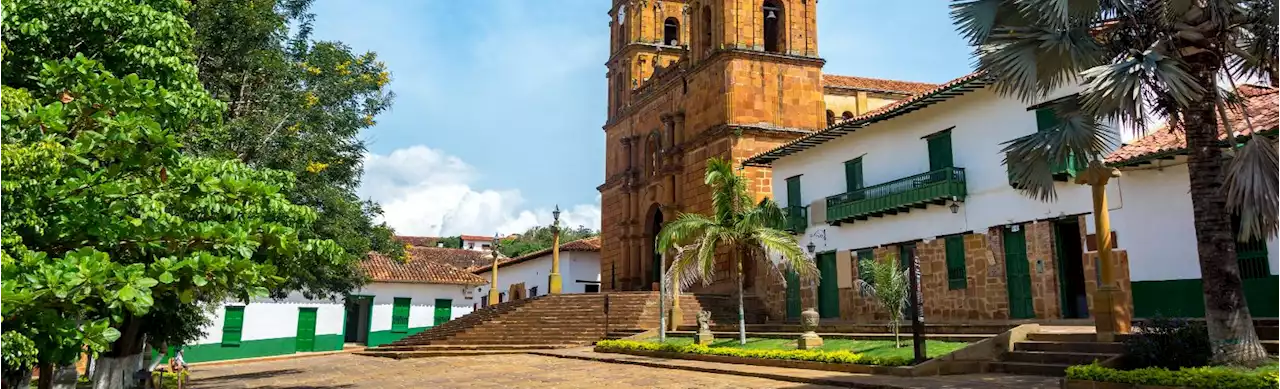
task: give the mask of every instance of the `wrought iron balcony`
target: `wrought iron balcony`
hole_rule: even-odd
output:
[[[802,233],[806,230],[808,223],[808,206],[793,206],[784,207],[783,209],[786,219],[784,225],[784,230],[794,233]]]
[[[964,168],[949,167],[911,176],[888,182],[855,190],[827,198],[826,219],[833,224],[882,216],[908,212],[912,209],[922,209],[931,204],[942,205],[948,200],[963,200],[967,194]]]

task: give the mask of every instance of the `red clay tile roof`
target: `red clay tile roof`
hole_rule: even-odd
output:
[[[596,251],[600,251],[601,247],[599,236],[577,240],[560,245],[560,252],[575,251],[585,252]],[[518,257],[499,260],[498,265],[499,268],[513,264],[523,262],[547,255],[552,252],[552,248],[545,249],[529,253]],[[473,272],[479,274],[487,271],[492,268],[492,265],[486,265],[470,269]]]
[[[460,238],[464,241],[484,241],[488,242],[493,240],[493,237],[489,236],[465,235],[461,235]]]
[[[759,166],[767,166],[777,159],[811,148],[871,124],[909,113],[920,108],[961,95],[969,90],[985,87],[989,80],[985,72],[977,71],[936,86],[922,92],[855,117],[839,121],[823,130],[813,132],[764,152],[755,155],[744,161],[744,165]]]
[[[432,251],[441,250],[457,250],[438,248],[414,248],[407,252],[408,258],[403,262],[387,257],[372,251],[361,264],[362,269],[372,282],[427,283],[434,284],[482,285],[487,283],[484,279],[462,268],[445,263],[432,260]]]
[[[437,242],[442,238],[438,237],[417,236],[395,236],[395,239],[411,246],[428,247],[435,247]]]
[[[476,250],[472,250],[453,248],[427,247],[414,247],[406,249],[406,255],[417,260],[424,260],[447,264],[462,269],[467,269],[475,266],[479,266],[492,261],[492,257],[490,253]]]
[[[913,95],[925,92],[935,88],[939,85],[938,84],[893,80],[824,74],[822,77],[824,87],[844,88],[891,92]]]
[[[1239,110],[1228,110],[1227,117],[1238,136],[1276,129],[1278,125],[1278,111],[1280,111],[1280,101],[1276,88],[1257,85],[1245,84],[1238,87],[1238,94],[1245,99],[1244,105],[1253,127],[1248,126]],[[1173,130],[1166,124],[1147,135],[1119,148],[1104,160],[1109,164],[1123,164],[1159,154],[1179,152],[1187,147],[1184,134],[1180,131]],[[1221,134],[1220,139],[1226,139],[1227,132],[1220,119],[1219,126]]]

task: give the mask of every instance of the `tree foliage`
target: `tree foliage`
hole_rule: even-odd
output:
[[[376,116],[390,107],[393,96],[387,89],[391,74],[372,52],[357,55],[343,43],[311,40],[311,0],[217,0],[197,2],[186,16],[194,31],[193,47],[201,81],[212,96],[226,104],[223,130],[188,138],[193,152],[203,155],[238,159],[251,166],[293,172],[297,183],[284,192],[293,203],[314,207],[320,214],[314,223],[300,231],[301,236],[334,240],[353,259],[372,250],[399,257],[403,247],[394,242],[391,229],[372,220],[382,212],[376,203],[361,200],[356,194],[366,148],[359,132],[374,125]],[[311,297],[346,293],[364,282],[356,268],[300,263],[298,268],[281,269],[293,276],[279,291],[302,290]],[[290,25],[297,31],[290,35]]]
[[[552,227],[534,226],[515,237],[503,239],[499,247],[499,252],[505,256],[513,258],[541,250],[551,248],[554,244],[554,236]],[[598,231],[581,225],[576,228],[567,228],[561,227],[560,236],[560,244],[588,238],[598,236]]]
[[[665,282],[670,283],[673,276],[678,280],[677,288],[684,289],[697,282],[708,283],[715,279],[716,255],[723,249],[737,255],[736,277],[738,281],[740,342],[746,342],[742,294],[743,262],[757,261],[774,271],[777,278],[786,281],[783,272],[794,271],[804,280],[817,280],[818,272],[812,259],[805,255],[793,235],[773,227],[784,225],[785,215],[774,201],[767,198],[754,204],[748,191],[749,179],[735,173],[731,161],[714,158],[708,160],[704,182],[711,188],[713,214],[681,213],[672,221],[664,225],[658,235],[655,249],[659,252],[676,252]]]

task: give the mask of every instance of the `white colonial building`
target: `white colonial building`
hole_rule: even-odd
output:
[[[1065,89],[1033,104],[997,95],[982,74],[970,74],[877,110],[841,122],[745,160],[748,165],[771,167],[775,201],[788,208],[788,228],[799,234],[802,247],[813,243],[822,277],[817,287],[819,313],[825,317],[857,322],[882,320],[882,312],[854,289],[860,261],[918,257],[921,261],[924,314],[928,322],[961,322],[978,320],[1088,318],[1087,300],[1097,281],[1088,252],[1083,216],[1092,211],[1090,188],[1069,182],[1078,166],[1062,162],[1055,174],[1057,201],[1045,202],[1025,196],[1016,189],[1003,162],[1005,142],[1043,131],[1053,131],[1058,121],[1052,110],[1043,104],[1074,93]],[[784,316],[796,317],[810,294],[789,282]]]
[[[552,266],[552,249],[548,248],[513,258],[500,259],[498,265],[498,282],[501,301],[544,295],[549,291],[549,277]],[[598,237],[594,237],[565,243],[560,246],[560,268],[562,283],[562,293],[595,293],[600,291],[600,241]],[[475,273],[485,280],[491,280],[492,272],[492,264],[472,269]],[[486,304],[488,297],[488,285],[477,287],[477,294],[481,299],[481,304]]]
[[[360,264],[370,282],[347,296],[331,300],[311,300],[295,293],[282,300],[263,300],[250,303],[231,302],[211,309],[211,324],[203,329],[205,335],[194,343],[183,346],[185,360],[191,363],[309,352],[342,350],[345,344],[368,346],[382,345],[467,314],[473,310],[476,286],[484,284],[485,280],[466,270],[465,266],[485,256],[481,252],[468,250],[427,247],[411,247],[403,261],[372,253]]]
[[[1181,134],[1164,127],[1119,149],[1108,157],[1108,163],[1121,169],[1121,176],[1113,181],[1120,195],[1111,199],[1111,227],[1116,232],[1119,245],[1128,251],[1134,311],[1136,317],[1151,317],[1155,315],[1201,317],[1204,313],[1204,307],[1188,175],[1186,142]],[[1279,287],[1276,270],[1280,267],[1276,236],[1268,239],[1237,243],[1236,247],[1247,302],[1253,317],[1277,317]],[[1227,117],[1239,135],[1259,134],[1274,137],[1277,130],[1277,109],[1280,104],[1275,88],[1242,84],[1238,94],[1247,98],[1246,109],[1253,127],[1249,127],[1239,111],[1231,111]]]

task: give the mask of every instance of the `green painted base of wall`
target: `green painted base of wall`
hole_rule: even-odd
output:
[[[1201,279],[1182,279],[1180,280],[1148,281],[1135,281],[1131,283],[1134,309],[1134,317],[1147,318],[1159,316],[1168,317],[1204,317],[1205,312]],[[1270,277],[1244,280],[1244,293],[1252,317],[1280,317],[1280,275]]]
[[[408,328],[406,332],[393,332],[389,330],[383,331],[373,331],[369,333],[367,345],[370,347],[374,347],[390,343],[410,335],[412,335],[423,331],[431,327],[419,327],[415,328]]]
[[[297,353],[296,338],[292,337],[278,338],[242,341],[238,346],[225,346],[220,343],[201,344],[184,346],[184,358],[187,363],[192,363],[282,355]],[[315,349],[310,351],[341,351],[344,343],[342,334],[318,334],[315,341]],[[171,347],[161,359],[161,363],[165,363],[174,353],[174,349]],[[152,359],[159,357],[158,353],[153,350]]]

